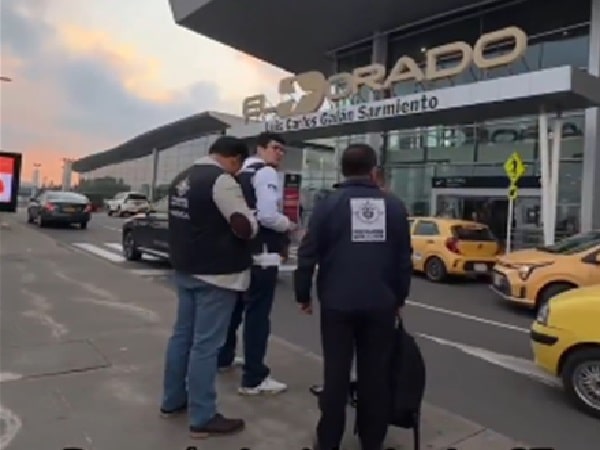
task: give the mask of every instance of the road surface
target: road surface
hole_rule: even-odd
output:
[[[427,400],[433,404],[452,411],[492,429],[523,442],[563,450],[592,450],[591,442],[600,442],[600,425],[598,421],[582,414],[567,403],[555,380],[539,371],[531,362],[531,353],[528,335],[532,314],[507,305],[498,300],[483,282],[455,281],[448,284],[433,284],[415,275],[406,315],[407,326],[418,337],[426,358],[428,370]],[[40,231],[73,251],[73,258],[95,258],[107,264],[117,265],[135,277],[143,277],[169,287],[169,266],[156,261],[127,262],[120,253],[121,227],[123,219],[96,213],[86,230],[58,228],[41,229]],[[279,288],[272,318],[273,333],[303,349],[320,354],[317,316],[307,319],[299,315],[291,295],[291,279],[283,274]]]

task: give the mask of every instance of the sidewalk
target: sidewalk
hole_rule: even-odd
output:
[[[194,445],[203,450],[236,450],[244,447],[265,450],[301,449],[310,446],[318,413],[315,400],[308,392],[308,386],[321,380],[321,358],[276,337],[272,339],[269,350],[269,363],[277,377],[289,383],[289,392],[274,397],[248,398],[237,396],[240,372],[219,375],[219,404],[223,413],[247,419],[247,430],[236,436],[196,441],[188,439],[186,418],[164,420],[158,417],[164,350],[174,315],[175,299],[171,291],[151,282],[132,277],[114,265],[71,252],[37,231],[13,220],[10,229],[0,230],[1,336],[0,449],[62,449],[69,446],[89,450],[182,450]],[[507,450],[517,443],[453,414],[425,404],[421,449],[445,449],[453,446],[461,450]],[[386,445],[398,449],[412,449],[411,431],[391,429]],[[343,445],[348,450],[361,448],[350,434]],[[350,413],[348,431],[352,430]]]

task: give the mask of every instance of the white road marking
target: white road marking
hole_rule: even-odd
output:
[[[172,269],[130,269],[132,270],[128,270],[128,272],[138,276],[148,277],[157,276],[165,276],[170,275],[174,272],[173,271]]]
[[[467,320],[475,321],[481,323],[509,330],[528,334],[530,330],[525,328],[485,318],[456,311],[438,307],[419,302],[407,300],[405,304],[412,306],[456,317]]]
[[[86,251],[104,259],[114,262],[118,263],[127,261],[122,255],[116,254],[93,244],[87,243],[73,243],[72,245],[77,248]]]
[[[122,230],[122,229],[114,227],[103,225],[103,228],[113,231],[121,232]]]
[[[464,353],[505,369],[528,377],[551,386],[560,386],[560,382],[554,377],[544,372],[540,369],[531,361],[526,359],[504,354],[497,353],[483,348],[471,346],[430,335],[419,333],[417,335],[421,337],[437,343],[441,345],[458,349]]]
[[[57,339],[68,333],[67,327],[63,324],[56,321],[49,313],[52,309],[52,306],[46,297],[37,293],[25,289],[21,289],[22,294],[29,297],[34,308],[35,309],[24,311],[22,314],[27,317],[35,318],[43,325],[48,327],[53,337]]]
[[[12,411],[0,404],[0,424],[3,424],[0,427],[0,450],[6,449],[16,436],[22,427],[22,423],[20,417],[18,416]]]
[[[70,300],[92,304],[98,305],[125,312],[128,312],[137,316],[143,320],[154,323],[159,322],[159,316],[155,311],[145,308],[133,303],[103,300],[101,299],[89,297],[71,297]]]
[[[21,379],[23,377],[22,375],[8,372],[0,372],[0,383],[5,382],[13,381]]]
[[[104,246],[120,252],[120,254],[123,250],[123,247],[121,243],[111,242],[107,242],[109,243],[104,243]],[[152,255],[144,254],[143,253],[142,258],[149,261],[159,261],[160,258],[154,256]]]
[[[104,243],[104,247],[105,246],[114,250],[118,250],[116,251],[121,252],[123,251],[123,247],[121,243],[113,242],[107,242],[109,243]]]

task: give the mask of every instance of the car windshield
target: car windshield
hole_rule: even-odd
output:
[[[52,193],[47,193],[47,197],[48,201],[74,202],[87,202],[87,198],[80,194],[69,192],[54,192]]]
[[[562,240],[555,244],[548,246],[537,247],[538,250],[549,253],[566,255],[575,254],[592,248],[600,244],[600,231],[592,231],[590,232],[578,234]]]
[[[458,225],[452,227],[452,231],[455,238],[466,241],[495,241],[495,238],[489,228],[481,226],[470,226]]]
[[[147,200],[147,197],[143,194],[129,194],[128,197],[128,199],[133,200]]]

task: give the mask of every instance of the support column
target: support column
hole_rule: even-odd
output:
[[[385,65],[387,64],[388,42],[388,38],[387,34],[375,33],[372,42],[372,55],[371,62]],[[382,154],[387,150],[384,146],[384,140],[382,134],[378,132],[379,133],[369,133],[367,136],[367,143],[373,147],[378,152],[378,158],[380,162],[386,159],[386,155]],[[369,96],[369,101],[373,101],[376,100],[375,93],[371,92]]]
[[[153,149],[152,156],[152,165],[150,189],[150,201],[155,203],[156,199],[155,197],[156,195],[156,190],[157,178],[159,159],[159,152],[157,149]]]
[[[546,111],[541,111],[538,118],[539,144],[539,153],[541,169],[541,203],[542,221],[544,245],[551,245],[550,229],[551,223],[550,200],[550,154],[548,142],[548,117]]]
[[[600,108],[590,108],[585,111],[584,144],[581,189],[581,232],[600,228],[600,195],[597,195],[600,189]],[[600,76],[600,0],[590,0],[591,13],[589,47],[589,71],[592,75]]]
[[[549,218],[550,222],[549,231],[549,240],[550,244],[554,244],[555,240],[557,207],[559,180],[560,150],[562,139],[562,127],[563,121],[561,115],[558,114],[553,124],[552,139],[552,151],[550,177],[549,208]]]

